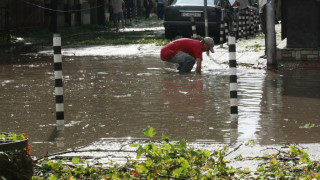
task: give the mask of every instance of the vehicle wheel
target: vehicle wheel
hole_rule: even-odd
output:
[[[165,38],[169,39],[173,39],[175,36],[175,34],[171,31],[166,28],[165,29]]]

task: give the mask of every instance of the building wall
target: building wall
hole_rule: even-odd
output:
[[[8,3],[7,8],[9,9],[9,13],[10,19],[9,17],[10,28],[31,27],[36,27],[43,26],[44,24],[44,15],[45,11],[42,9],[32,5],[28,4],[21,0],[9,0]],[[39,4],[37,1],[33,0],[29,0],[28,2],[41,5],[42,6],[44,6],[44,4]]]
[[[320,40],[319,15],[319,0],[286,0],[287,10],[286,9],[287,15],[287,48],[313,48],[320,47],[320,43],[319,38]]]

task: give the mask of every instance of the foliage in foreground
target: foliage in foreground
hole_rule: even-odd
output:
[[[135,144],[131,146],[138,147],[136,151],[138,160],[130,160],[124,165],[115,165],[107,168],[101,165],[91,166],[87,163],[86,165],[80,165],[83,161],[76,157],[72,158],[72,163],[60,160],[55,161],[47,159],[37,165],[36,174],[33,178],[34,180],[43,179],[55,180],[58,179],[150,179],[248,179],[246,178],[261,179],[316,179],[320,178],[320,166],[319,162],[311,161],[308,154],[301,149],[291,146],[289,152],[283,152],[265,157],[268,163],[260,165],[256,171],[252,172],[248,170],[238,170],[227,166],[225,158],[228,148],[226,147],[212,152],[205,150],[200,150],[188,147],[185,139],[175,143],[170,142],[170,138],[162,134],[162,143],[149,143],[145,145]],[[152,138],[155,134],[153,127],[149,127],[143,132],[147,136]]]

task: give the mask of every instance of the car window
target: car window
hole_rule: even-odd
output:
[[[173,3],[173,4],[178,5],[202,5],[203,7],[204,3],[204,0],[175,0]],[[207,0],[207,5],[211,5],[210,6],[216,5],[214,3],[214,0]]]
[[[224,7],[230,7],[233,3],[235,0],[214,0],[215,5],[216,5]]]
[[[235,1],[236,0],[229,0],[230,4],[232,5]]]

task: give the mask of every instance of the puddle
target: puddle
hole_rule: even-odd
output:
[[[288,143],[314,143],[319,141],[320,131],[320,70],[300,70],[275,72],[238,68],[238,92],[239,114],[238,122],[234,123],[230,120],[229,93],[229,70],[223,65],[211,64],[207,62],[201,75],[193,74],[181,75],[175,72],[175,65],[164,63],[152,56],[141,56],[132,58],[120,57],[65,57],[63,62],[65,121],[66,126],[63,132],[55,131],[54,79],[52,57],[37,57],[37,61],[29,62],[30,56],[16,57],[21,61],[12,64],[4,63],[0,65],[0,97],[1,119],[0,130],[6,132],[27,133],[33,148],[33,155],[39,157],[47,153],[52,153],[89,144],[103,138],[120,138],[124,137],[143,138],[142,130],[149,126],[154,127],[157,133],[155,139],[160,139],[162,133],[176,140],[183,139],[190,141],[208,141],[218,143],[232,143],[241,142],[253,139],[261,144]]]

